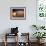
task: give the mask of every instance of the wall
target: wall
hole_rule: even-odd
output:
[[[36,24],[36,0],[1,0],[0,3],[0,34],[2,34],[6,32],[10,32],[10,30],[8,30],[9,28],[14,27],[19,27],[19,32],[29,32],[30,34],[30,36],[32,36],[32,32],[35,32],[33,31],[32,31],[31,26],[32,24]],[[10,7],[24,7],[22,6],[26,7],[26,20],[10,20]],[[0,38],[1,38],[1,37],[0,36]]]

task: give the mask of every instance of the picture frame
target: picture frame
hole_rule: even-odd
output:
[[[13,20],[25,20],[26,18],[26,7],[11,7],[10,10],[10,19]]]

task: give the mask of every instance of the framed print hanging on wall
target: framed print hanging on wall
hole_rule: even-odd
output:
[[[10,10],[10,19],[13,20],[25,20],[26,18],[26,7],[11,7]]]
[[[36,5],[37,9],[37,16],[36,14],[37,22],[36,20],[37,25],[44,25],[42,26],[46,25],[46,0],[37,0],[37,5],[36,3],[37,7]]]

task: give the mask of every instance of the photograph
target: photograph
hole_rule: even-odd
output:
[[[10,19],[13,20],[25,20],[26,18],[26,7],[11,7],[10,10]]]

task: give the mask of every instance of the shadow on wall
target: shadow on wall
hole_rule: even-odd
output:
[[[8,28],[7,30],[6,28],[2,34],[9,33],[11,32],[11,28]]]

